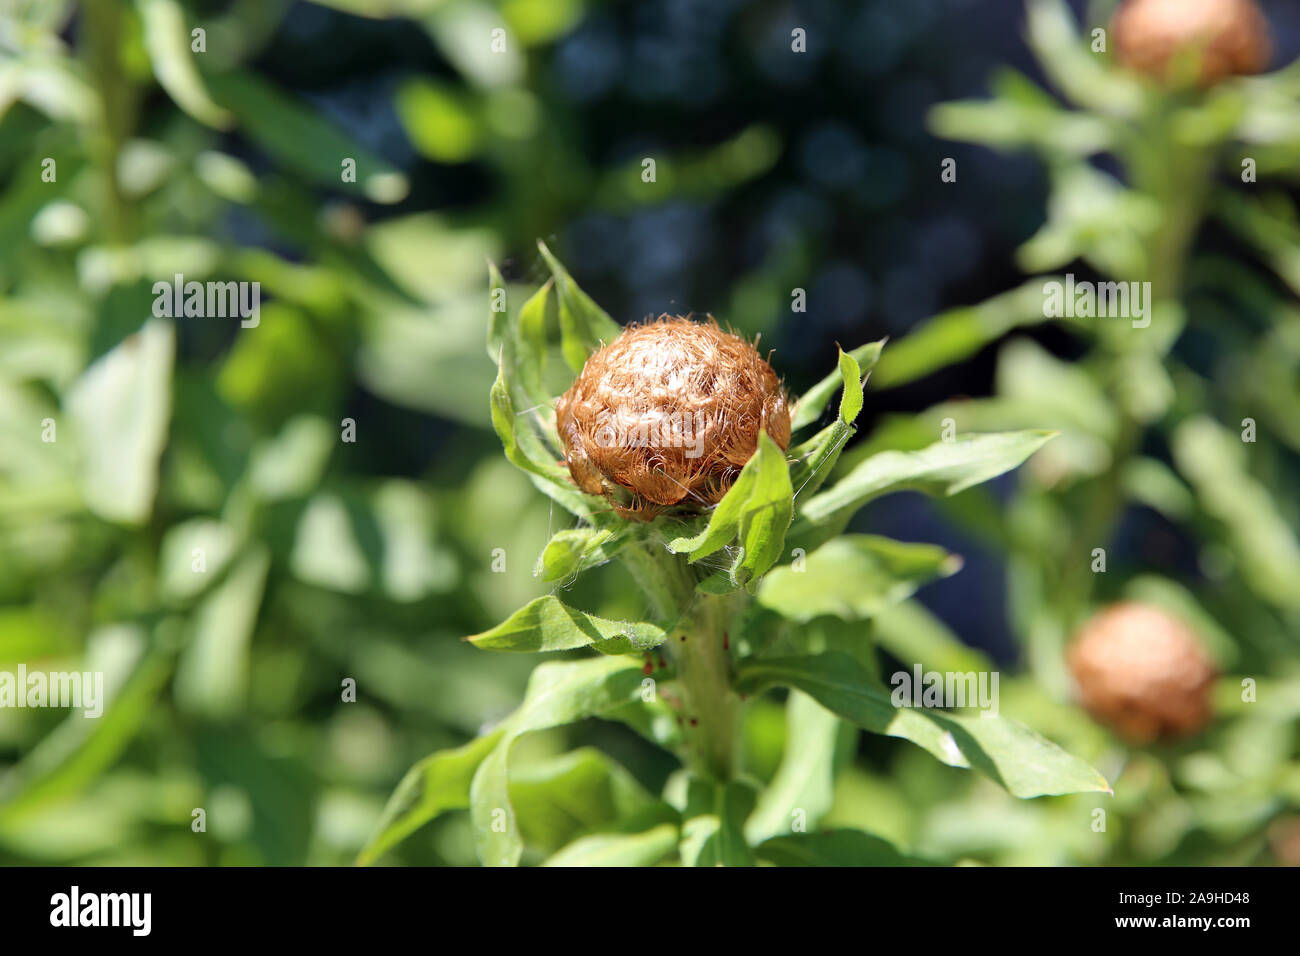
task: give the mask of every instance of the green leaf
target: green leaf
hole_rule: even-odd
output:
[[[534,575],[547,582],[568,580],[585,570],[599,565],[611,559],[628,540],[629,532],[626,528],[617,531],[610,529],[578,528],[557,532],[546,545],[534,569]]]
[[[966,672],[992,669],[993,665],[990,659],[981,652],[966,645],[936,617],[917,601],[907,600],[879,612],[872,618],[872,637],[876,644],[900,660],[919,663],[927,670]]]
[[[883,494],[905,490],[916,490],[938,495],[951,495],[1002,474],[1016,467],[1054,436],[1054,432],[1034,430],[963,436],[949,442],[939,442],[915,452],[883,452],[863,461],[833,487],[805,502],[800,511],[801,517],[817,525],[849,516],[869,500]]]
[[[866,535],[845,535],[833,539],[805,558],[804,568],[800,572],[788,564],[775,569],[763,580],[758,592],[758,602],[792,621],[806,622],[820,615],[833,615],[849,620],[863,620],[909,597],[923,584],[935,578],[951,575],[961,568],[961,559],[938,546],[906,543],[883,537]]]
[[[238,117],[242,131],[259,146],[290,170],[301,174],[313,184],[333,189],[363,193],[367,199],[382,203],[395,203],[406,196],[409,186],[406,177],[396,168],[306,106],[249,72],[232,72],[208,77],[208,86],[215,100]],[[356,182],[345,182],[342,177],[344,159],[356,160]]]
[[[227,129],[233,122],[232,115],[213,102],[206,89],[191,53],[191,35],[185,12],[175,0],[135,0],[144,29],[144,40],[158,82],[184,111],[201,123],[219,129]]]
[[[1044,307],[1044,283],[1052,280],[1048,277],[1031,280],[1017,288],[993,297],[978,305],[958,307],[939,314],[925,321],[899,342],[894,343],[882,357],[872,379],[873,388],[879,390],[906,384],[972,355],[1016,327],[1037,324],[1048,320]]]
[[[781,557],[785,534],[791,519],[793,506],[789,470],[783,453],[765,431],[760,433],[757,451],[745,465],[732,487],[712,512],[707,527],[695,537],[674,539],[668,546],[674,553],[688,553],[692,564],[724,547],[738,536],[742,550],[731,571],[732,581],[740,587],[761,576]]]
[[[511,773],[509,784],[510,797],[524,842],[532,848],[552,853],[583,835],[602,830],[620,829],[619,823],[654,811],[657,806],[669,817],[675,816],[675,811],[655,799],[622,767],[599,751],[589,747],[573,751],[539,765],[520,769]]]
[[[869,374],[880,358],[886,339],[858,347],[848,353],[840,352],[838,370],[826,376],[804,394],[797,402],[791,420],[791,431],[796,431],[817,421],[837,388],[844,387],[841,400],[840,419],[851,424],[855,419],[862,406],[861,385],[857,388],[856,410],[847,384],[856,375],[859,382]]]
[[[581,837],[545,861],[542,865],[549,867],[630,867],[653,866],[675,853],[679,839],[678,825],[666,823],[637,834],[603,833]]]
[[[662,644],[668,637],[663,630],[647,622],[616,622],[594,616],[568,606],[552,595],[546,595],[532,601],[495,628],[466,638],[480,649],[522,652],[539,652],[569,650],[590,647],[605,654],[629,654],[647,651]]]
[[[1181,424],[1172,437],[1173,458],[1180,472],[1189,480],[1203,509],[1222,524],[1245,581],[1254,593],[1278,607],[1300,608],[1300,543],[1273,501],[1267,488],[1248,472],[1248,445],[1207,417],[1195,417]]]
[[[1048,79],[1072,101],[1089,110],[1104,116],[1134,117],[1143,104],[1144,91],[1132,74],[1113,68],[1106,58],[1092,53],[1080,33],[1069,5],[1063,0],[1029,0],[1027,7],[1027,33],[1029,44]]]
[[[424,825],[446,810],[464,809],[469,806],[471,781],[480,764],[494,749],[505,730],[499,729],[489,734],[475,739],[461,747],[431,754],[413,766],[403,778],[389,800],[372,835],[357,858],[358,865],[369,865]]]
[[[249,650],[261,605],[270,563],[270,553],[258,543],[234,564],[226,578],[198,607],[193,618],[193,636],[179,659],[174,684],[177,703],[184,711],[213,719],[230,718],[245,709],[249,678]]]
[[[158,483],[159,460],[166,442],[171,406],[171,380],[175,346],[174,328],[168,320],[153,319],[86,370],[67,396],[66,407],[76,427],[83,452],[82,487],[88,507],[104,519],[131,524],[143,524],[150,516]]]
[[[850,828],[840,828],[816,833],[800,833],[774,837],[759,844],[753,852],[759,859],[781,866],[809,867],[814,866],[848,867],[857,866],[906,866],[923,865],[925,861],[913,859],[901,853],[891,844],[877,836]]]
[[[546,364],[547,341],[546,334],[546,314],[554,280],[548,280],[522,306],[518,319],[518,375],[525,394],[535,403],[545,403],[551,398],[544,387]]]
[[[894,706],[889,692],[873,680],[855,660],[844,654],[833,652],[813,657],[755,660],[741,667],[736,684],[738,692],[753,693],[778,685],[799,688],[829,709],[870,732],[910,740],[949,766],[978,769],[1018,798],[1090,791],[1111,792],[1109,785],[1096,770],[1020,724],[1000,716],[964,716],[932,710]]]
[[[564,267],[543,242],[538,241],[539,250],[552,272],[559,301],[559,315],[561,334],[561,349],[566,361],[575,373],[581,370],[590,354],[602,344],[612,342],[623,330],[577,284]]]
[[[640,663],[623,657],[599,657],[571,662],[547,662],[534,669],[522,705],[501,725],[501,737],[475,773],[470,790],[470,811],[478,856],[485,865],[517,865],[523,849],[523,841],[509,796],[508,769],[510,752],[516,738],[526,733],[566,724],[588,717],[600,716],[638,700],[643,677]]]
[[[755,802],[755,792],[750,784],[733,780],[721,785],[692,778],[688,786],[688,796],[682,832],[681,852],[683,864],[689,866],[753,866],[754,859],[744,834],[744,821],[752,813]]]
[[[813,827],[830,810],[833,800],[837,751],[842,723],[839,718],[807,695],[796,690],[791,692],[786,706],[787,728],[785,752],[775,775],[760,795],[755,809],[745,824],[745,836],[752,845],[768,838],[791,832],[796,823]]]

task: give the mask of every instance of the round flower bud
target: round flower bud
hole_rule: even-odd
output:
[[[1267,22],[1254,0],[1125,0],[1113,19],[1112,33],[1119,61],[1130,69],[1169,82],[1173,62],[1184,50],[1197,50],[1201,56],[1199,82],[1204,86],[1210,86],[1231,75],[1258,73],[1265,69],[1271,56],[1271,44]]]
[[[1068,663],[1077,683],[1082,704],[1094,718],[1136,743],[1193,733],[1206,725],[1211,718],[1210,689],[1216,670],[1190,628],[1160,607],[1129,602],[1112,605],[1091,618],[1080,630],[1068,651]]]
[[[557,404],[557,425],[571,478],[582,491],[605,496],[623,517],[648,520],[669,506],[697,509],[719,502],[756,449],[762,429],[784,450],[791,434],[788,403],[776,373],[748,341],[720,329],[712,319],[705,323],[665,315],[652,322],[627,327],[617,339],[591,354],[577,379]]]

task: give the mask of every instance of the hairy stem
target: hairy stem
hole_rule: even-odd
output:
[[[630,544],[621,554],[651,601],[653,610],[669,630],[668,648],[675,666],[681,694],[680,711],[687,746],[686,761],[693,771],[704,777],[720,781],[729,780],[736,772],[740,701],[732,687],[727,630],[735,609],[735,597],[704,595],[695,591],[697,577],[684,555],[671,554],[659,541]]]

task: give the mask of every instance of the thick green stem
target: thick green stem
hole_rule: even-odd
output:
[[[736,605],[733,598],[696,593],[697,576],[684,555],[671,554],[660,542],[649,541],[630,545],[621,553],[649,598],[658,617],[670,627],[668,647],[674,663],[681,694],[679,715],[684,729],[687,763],[698,775],[723,782],[731,778],[737,770],[737,745],[741,705],[732,685],[727,630]]]
[[[689,762],[700,775],[720,781],[730,780],[737,768],[737,739],[739,730],[740,702],[731,685],[730,657],[727,647],[727,629],[730,612],[729,602],[722,597],[702,596],[685,616],[672,640],[673,654],[682,688],[684,713]]]

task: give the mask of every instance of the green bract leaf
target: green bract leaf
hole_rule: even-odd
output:
[[[471,781],[480,764],[498,743],[505,731],[498,730],[485,736],[477,738],[459,748],[433,753],[414,765],[403,778],[390,798],[372,835],[357,858],[358,865],[368,865],[408,837],[422,826],[446,810],[463,809],[469,806]]]
[[[553,536],[540,555],[534,571],[535,575],[548,582],[566,580],[585,570],[610,560],[627,540],[629,532],[626,525],[620,530],[584,528],[564,530]]]
[[[845,411],[853,408],[847,384],[855,374],[861,382],[862,377],[868,375],[879,359],[886,340],[881,340],[858,347],[847,354],[841,351],[838,370],[825,377],[810,389],[798,400],[791,418],[791,430],[795,431],[811,424],[819,418],[836,389],[843,384],[845,388],[841,402],[840,418],[852,424],[861,408],[861,386],[857,387],[858,397],[856,407],[849,415]],[[846,359],[854,364],[846,366]]]
[[[690,554],[689,562],[694,563],[726,546],[738,536],[742,550],[732,569],[731,576],[736,586],[742,586],[764,574],[781,557],[785,533],[791,521],[793,492],[783,452],[765,432],[760,433],[757,451],[745,465],[732,487],[715,508],[704,531],[694,537],[674,539],[668,546],[672,552]]]
[[[949,766],[977,768],[1018,798],[1090,791],[1111,792],[1109,785],[1095,769],[1018,723],[999,716],[966,716],[918,708],[894,707],[889,691],[874,681],[860,665],[848,655],[833,652],[811,657],[751,661],[741,668],[736,685],[741,692],[757,692],[777,684],[800,689],[837,714],[871,732],[910,740]]]
[[[790,620],[806,622],[822,614],[835,615],[850,620],[862,620],[909,597],[923,584],[930,580],[955,573],[961,566],[961,559],[938,546],[904,543],[883,537],[864,535],[846,535],[831,540],[807,557],[802,571],[787,565],[774,569],[763,581],[758,592],[758,602]]]
[[[559,300],[559,314],[561,333],[561,348],[566,361],[575,373],[581,371],[589,355],[602,344],[613,341],[623,330],[578,285],[545,244],[539,241],[539,250],[552,271]]]
[[[590,615],[568,606],[551,594],[533,600],[495,628],[466,639],[481,649],[523,652],[538,652],[568,650],[589,647],[606,654],[625,654],[642,652],[656,647],[667,639],[665,632],[652,624],[641,622],[616,622]]]
[[[932,494],[952,495],[1015,468],[1052,437],[1055,432],[1027,430],[1014,432],[963,436],[951,442],[940,442],[916,452],[884,452],[862,462],[832,488],[805,502],[799,511],[803,519],[820,524],[847,517],[872,498],[893,491],[917,490]]]
[[[495,306],[506,286],[494,264],[489,263],[490,302],[488,344],[489,351],[498,362],[498,373],[490,393],[491,420],[509,461],[529,474],[535,486],[575,515],[590,519],[594,501],[577,489],[570,480],[566,468],[557,461],[557,453],[548,448],[528,417],[534,411],[516,412],[515,396],[524,397],[517,381],[517,371],[520,365],[516,341],[519,337],[518,325],[512,318],[508,308],[498,310]],[[545,309],[544,290],[534,296],[524,307],[534,312],[529,320],[535,322],[538,295],[543,296],[540,308]],[[540,365],[534,370],[540,378]]]

